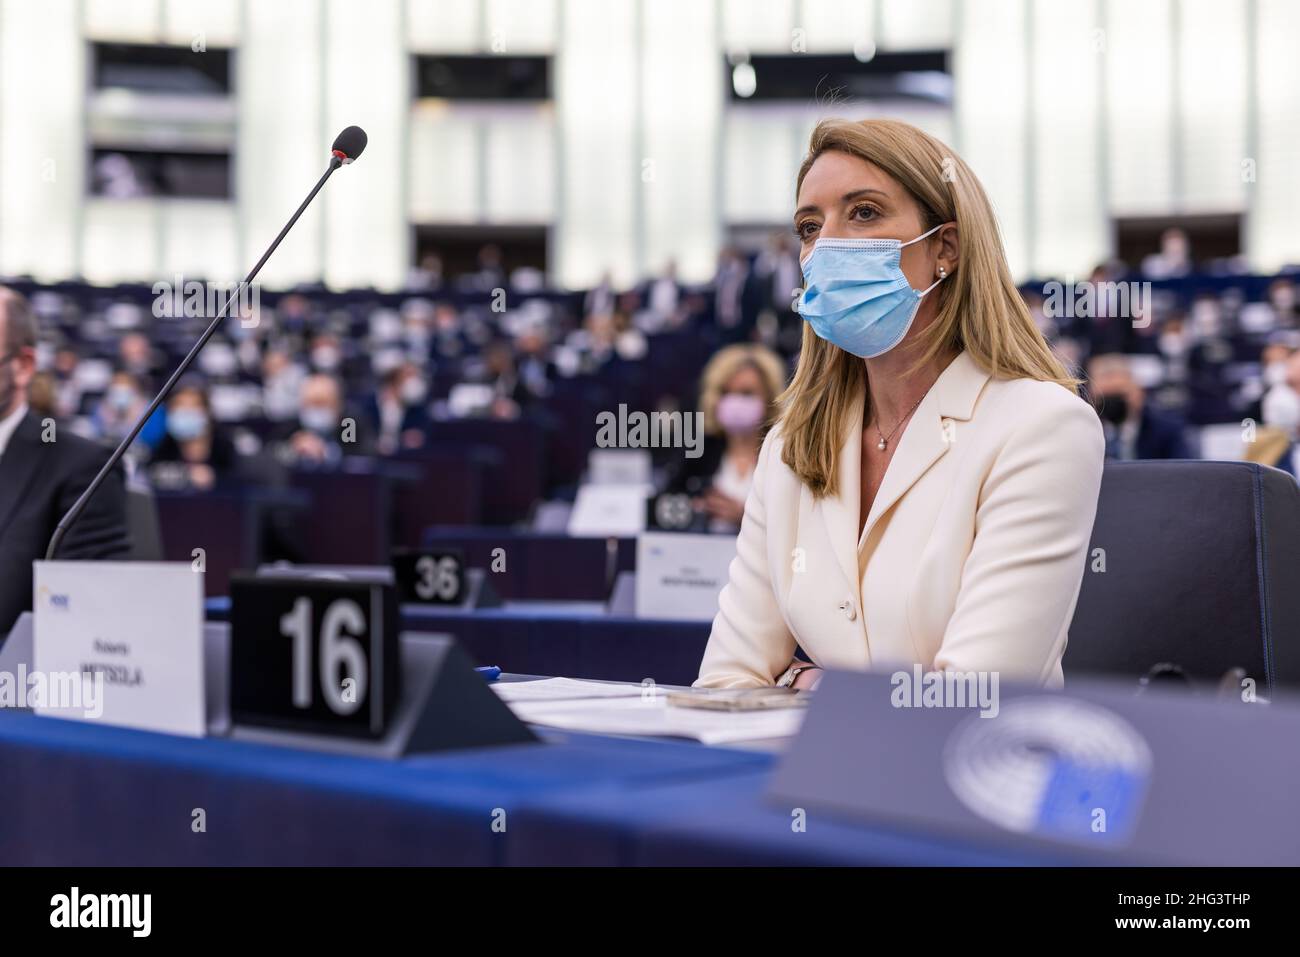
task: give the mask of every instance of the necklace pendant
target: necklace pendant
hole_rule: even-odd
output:
[[[877,448],[882,451],[885,451],[887,447],[887,439],[881,438],[877,444]]]

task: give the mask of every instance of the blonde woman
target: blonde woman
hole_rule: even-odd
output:
[[[786,371],[780,359],[768,348],[755,344],[737,344],[720,349],[708,362],[701,377],[699,402],[705,438],[702,453],[697,459],[682,458],[680,469],[670,483],[669,491],[694,495],[698,509],[709,517],[709,531],[734,533],[740,526],[746,499],[753,479],[764,434],[776,415],[776,400],[786,386]]]
[[[1061,660],[1082,577],[1101,477],[1104,446],[1098,415],[1076,394],[1076,383],[1051,352],[1012,283],[989,202],[971,170],[940,141],[901,121],[820,123],[798,175],[795,225],[806,287],[799,304],[805,324],[799,365],[761,452],[732,564],[696,684],[704,687],[815,686],[822,668],[974,670],[1056,687],[1063,683]],[[813,665],[792,658],[797,642]]]

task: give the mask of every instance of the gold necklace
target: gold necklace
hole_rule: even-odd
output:
[[[883,451],[887,449],[889,441],[908,418],[919,406],[928,393],[928,389],[917,401],[898,421],[895,426],[887,436],[881,433],[878,422],[875,424],[879,439],[877,446],[878,450]]]

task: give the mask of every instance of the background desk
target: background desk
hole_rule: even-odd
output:
[[[0,793],[0,865],[732,864],[736,863],[969,864],[1044,863],[1039,858],[810,816],[807,833],[792,833],[789,810],[765,805],[762,798],[774,755],[669,742],[558,734],[547,744],[448,753],[391,761],[315,753],[216,738],[190,739],[0,711],[0,764],[7,772]],[[190,827],[196,807],[206,812],[206,833],[195,833]],[[496,809],[505,811],[505,832],[493,832]]]
[[[431,606],[403,605],[401,628],[403,632],[453,634],[478,664],[499,666],[505,671],[520,674],[560,674],[575,678],[638,682],[648,678],[659,684],[689,685],[696,679],[712,623],[638,619],[607,614],[602,602],[510,602],[501,608],[470,611],[446,610]],[[229,613],[228,597],[208,600],[207,617],[211,620],[227,620]]]

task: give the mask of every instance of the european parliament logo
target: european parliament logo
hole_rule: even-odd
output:
[[[42,585],[38,590],[37,605],[64,611],[70,610],[70,597],[65,593],[53,592],[48,586]]]
[[[995,721],[965,720],[954,731],[944,751],[944,774],[953,793],[975,814],[1010,831],[1075,841],[1126,842],[1139,820],[1152,765],[1151,749],[1138,731],[1122,717],[1098,705],[1062,697],[1016,699],[1004,705]]]

